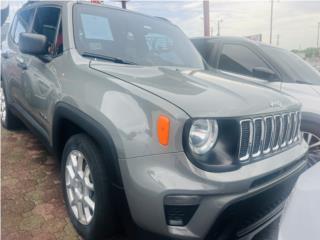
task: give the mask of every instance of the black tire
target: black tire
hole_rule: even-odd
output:
[[[15,130],[21,128],[22,124],[20,120],[12,113],[7,103],[5,91],[1,90],[1,100],[0,104],[1,110],[1,124],[5,129],[10,130]],[[4,106],[5,106],[5,118],[3,117],[3,113],[2,111]],[[5,104],[3,107],[3,101]]]
[[[302,121],[301,126],[301,131],[304,132],[310,133],[314,135],[318,138],[320,138],[320,124],[310,121]],[[315,163],[320,162],[320,146],[315,149],[310,149],[309,152],[309,166],[313,166]],[[314,137],[311,141],[311,144],[314,143],[315,139]],[[306,137],[305,134],[304,137]],[[307,141],[306,138],[305,140]]]
[[[107,170],[103,162],[102,156],[96,144],[85,134],[78,134],[71,137],[66,144],[63,152],[61,168],[62,176],[62,182],[64,198],[69,216],[73,225],[79,234],[86,240],[97,240],[112,236],[115,232],[115,217],[114,209],[111,202],[111,186],[107,176]],[[67,159],[69,155],[74,149],[81,152],[85,158],[91,171],[92,180],[94,185],[94,189],[95,207],[92,219],[87,225],[81,223],[76,217],[69,203],[66,184],[66,169]]]

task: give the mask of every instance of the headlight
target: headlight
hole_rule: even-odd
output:
[[[215,119],[207,118],[201,119],[190,119],[185,122],[182,136],[184,136],[182,140],[184,151],[188,159],[197,167],[205,171],[218,172],[230,171],[235,170],[241,167],[238,158],[239,147],[238,149],[240,133],[239,120],[235,118],[217,118]]]
[[[191,151],[195,154],[199,155],[203,155],[209,152],[215,144],[217,140],[218,134],[218,125],[216,120],[200,119],[194,121],[191,126],[189,134],[189,140],[188,140]]]

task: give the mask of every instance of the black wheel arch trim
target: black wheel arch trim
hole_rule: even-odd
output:
[[[320,115],[316,113],[308,112],[302,112],[302,124],[305,121],[315,123],[319,123],[320,125]]]
[[[123,186],[117,152],[116,147],[112,138],[107,129],[102,125],[85,113],[81,111],[75,107],[69,104],[65,103],[57,103],[55,107],[52,129],[52,143],[54,152],[58,157],[59,153],[59,139],[61,136],[61,131],[59,131],[60,121],[66,119],[80,128],[99,145],[104,160],[106,155],[111,157],[107,159],[112,161],[106,161],[106,165],[110,179],[114,185],[122,188]]]

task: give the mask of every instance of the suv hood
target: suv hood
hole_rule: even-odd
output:
[[[170,102],[183,110],[192,117],[229,117],[260,114],[288,110],[298,106],[298,102],[290,97],[268,88],[239,81],[233,81],[227,78],[213,75],[212,72],[187,69],[180,69],[164,67],[149,67],[113,64],[112,63],[92,62],[90,64],[91,68],[125,81],[154,94]]]

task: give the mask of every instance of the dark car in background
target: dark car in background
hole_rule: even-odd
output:
[[[287,50],[247,39],[242,37],[212,37],[208,38],[200,37],[198,38],[193,38],[192,41],[207,63],[219,73],[225,75],[238,77],[239,76],[243,79],[273,88],[297,98],[303,105],[302,109],[303,113],[302,118],[302,129],[305,139],[309,145],[310,164],[312,165],[320,160],[320,73],[314,68],[297,55]]]

